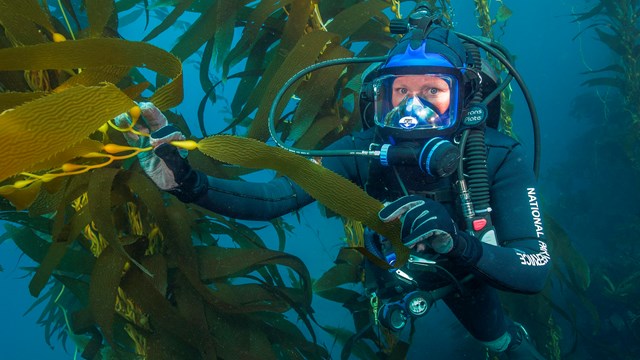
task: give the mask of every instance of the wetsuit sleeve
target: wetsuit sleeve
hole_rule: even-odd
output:
[[[544,236],[544,231],[534,176],[521,145],[515,145],[504,149],[489,151],[504,151],[506,155],[503,162],[497,168],[491,188],[492,221],[495,227],[498,246],[482,243],[482,255],[474,267],[478,273],[495,287],[514,292],[533,293],[541,291],[544,287],[551,267],[550,258]]]
[[[260,183],[235,180],[229,180],[207,177],[208,188],[205,195],[194,203],[214,212],[234,218],[248,220],[269,220],[289,213],[299,209],[312,202],[313,198],[300,187],[286,177],[279,177],[265,183]]]
[[[194,203],[219,214],[237,219],[250,220],[269,220],[290,213],[309,204],[315,200],[299,186],[286,177],[279,177],[264,183],[222,179],[201,175],[207,179],[202,181],[206,188]],[[326,168],[344,177],[353,178],[355,164],[346,157],[336,157],[323,160],[322,165]],[[353,146],[352,137],[346,137],[333,144],[326,149],[336,148],[341,149]]]

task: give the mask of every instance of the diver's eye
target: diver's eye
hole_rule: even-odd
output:
[[[428,93],[431,95],[437,95],[439,91],[437,88],[430,88],[429,90],[428,88]]]
[[[405,95],[409,92],[408,91],[406,88],[398,88],[397,90],[400,94]]]

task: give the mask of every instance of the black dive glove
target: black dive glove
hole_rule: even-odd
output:
[[[458,230],[457,226],[443,205],[431,199],[416,195],[409,195],[387,204],[379,213],[379,218],[386,223],[400,218],[402,223],[401,232],[402,241],[408,247],[422,252],[428,247],[432,249],[437,253],[443,254],[459,265],[475,265],[482,254],[482,246],[479,240],[471,235]]]

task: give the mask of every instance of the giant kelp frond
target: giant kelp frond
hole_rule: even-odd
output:
[[[6,156],[3,156],[0,165],[0,179],[4,179],[21,171],[26,171],[32,166],[48,158],[53,154],[62,151],[86,138],[103,124],[119,114],[127,110],[135,104],[113,85],[105,85],[93,87],[76,87],[64,92],[44,97],[0,114],[0,126],[4,129],[0,135],[0,140],[6,147]],[[86,118],[86,106],[89,102],[97,105],[92,117]]]
[[[269,169],[275,170],[287,176],[302,187],[319,202],[338,214],[360,221],[392,241],[398,254],[398,262],[403,264],[407,257],[407,251],[398,238],[399,231],[397,223],[382,223],[376,213],[383,207],[381,203],[370,196],[354,184],[335,173],[305,158],[287,151],[281,148],[272,147],[252,139],[232,136],[219,135],[203,139],[198,142],[173,142],[177,145],[185,146],[191,149],[198,149],[207,155],[227,163],[250,168]]]
[[[624,98],[624,104],[628,111],[634,128],[640,123],[640,78],[640,63],[638,59],[640,55],[640,28],[637,15],[640,10],[640,2],[634,1],[601,0],[588,11],[581,14],[576,14],[576,21],[589,21],[593,23],[586,29],[594,29],[599,40],[619,57],[615,68],[609,68],[615,72],[609,77],[601,77],[585,81],[585,85],[594,86],[602,85],[616,87]]]

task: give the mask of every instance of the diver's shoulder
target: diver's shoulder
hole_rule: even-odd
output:
[[[521,144],[515,139],[495,129],[487,127],[485,131],[485,142],[488,147],[502,148],[511,149]]]

